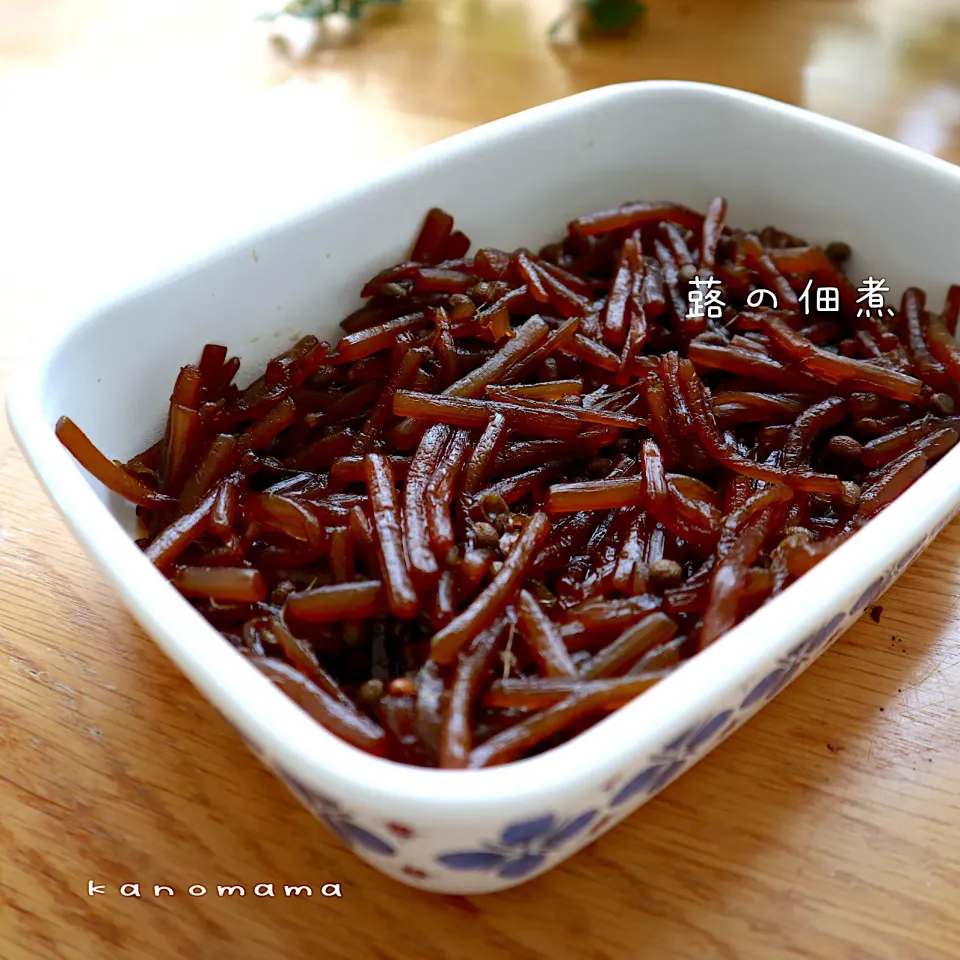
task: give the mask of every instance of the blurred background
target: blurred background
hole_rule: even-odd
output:
[[[268,21],[260,17],[279,8],[269,0],[0,0],[0,107],[4,136],[0,190],[0,262],[33,265],[6,278],[5,304],[22,305],[33,316],[56,317],[69,304],[127,283],[353,179],[415,147],[510,112],[606,83],[649,78],[684,78],[744,88],[832,115],[960,161],[960,1],[956,0],[651,0],[628,29],[606,34],[575,10],[550,33],[573,5],[564,0],[408,0],[388,5],[372,5],[351,31],[331,22],[319,35],[313,22],[286,16]]]

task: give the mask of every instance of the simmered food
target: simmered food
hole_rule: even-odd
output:
[[[557,746],[644,691],[800,577],[898,496],[959,440],[960,352],[954,343],[960,287],[952,286],[942,309],[909,288],[895,310],[883,302],[883,280],[857,285],[843,273],[847,245],[814,246],[772,228],[749,234],[725,225],[726,203],[717,198],[704,215],[674,202],[631,203],[572,221],[563,239],[539,251],[479,249],[437,208],[427,214],[408,261],[385,268],[361,289],[365,304],[341,322],[344,334],[334,347],[309,335],[269,362],[262,376],[243,388],[234,383],[240,361],[213,343],[175,378],[164,437],[126,464],[110,460],[65,416],[56,433],[81,464],[108,488],[135,504],[144,531],[138,545],[178,591],[229,641],[316,720],[358,749],[405,763],[458,769],[500,764]]]

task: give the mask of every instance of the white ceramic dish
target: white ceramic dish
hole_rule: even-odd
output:
[[[925,287],[935,303],[957,277],[955,251],[960,248],[960,170],[897,144],[815,115],[744,93],[696,84],[655,81],[596,90],[498,121],[418,152],[390,172],[79,317],[20,377],[7,400],[16,438],[51,497],[144,628],[315,813],[364,859],[391,876],[429,890],[466,894],[504,889],[550,868],[641,805],[748,718],[835,639],[937,533],[960,506],[960,448],[950,454],[882,515],[799,582],[658,686],[568,744],[530,760],[478,772],[444,772],[405,767],[363,755],[320,728],[252,667],[187,604],[134,546],[128,533],[132,512],[79,469],[55,438],[51,425],[66,412],[110,455],[125,459],[158,436],[174,372],[208,341],[224,342],[245,358],[248,377],[300,330],[333,339],[337,321],[354,307],[360,284],[381,267],[401,259],[426,208],[445,207],[476,242],[509,248],[546,242],[573,216],[635,198],[673,198],[702,209],[717,192],[729,199],[731,224],[758,227],[771,223],[819,242],[845,238],[857,252],[851,275],[886,277],[894,295],[908,282]]]

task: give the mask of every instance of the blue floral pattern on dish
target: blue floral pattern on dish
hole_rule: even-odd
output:
[[[741,710],[747,710],[759,703],[766,703],[781,691],[821,652],[835,640],[842,630],[847,617],[844,613],[838,613],[826,623],[810,634],[799,644],[785,654],[777,663],[774,669],[761,679],[749,692],[739,706]]]
[[[501,878],[514,879],[524,877],[542,867],[550,854],[581,834],[597,816],[599,810],[591,809],[567,821],[561,821],[553,814],[511,824],[502,831],[498,841],[484,844],[482,848],[444,853],[436,857],[437,862],[451,869],[461,871],[495,871]]]
[[[351,814],[343,809],[336,801],[307,786],[286,772],[277,770],[279,776],[308,809],[336,835],[352,848],[361,848],[367,852],[385,856],[393,856],[396,852],[395,848],[373,832],[357,823]]]
[[[727,709],[692,727],[666,746],[655,759],[619,788],[610,801],[611,807],[616,807],[640,795],[651,797],[662,789],[707,752],[710,746],[731,730],[735,711]]]

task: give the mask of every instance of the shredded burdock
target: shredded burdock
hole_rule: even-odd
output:
[[[341,322],[344,334],[335,347],[306,335],[242,390],[233,382],[240,364],[222,345],[210,345],[176,377],[163,438],[126,464],[110,460],[65,416],[56,434],[82,465],[109,489],[137,506],[145,554],[195,609],[320,724],[362,751],[404,763],[472,769],[526,757],[558,745],[636,697],[787,587],[903,492],[959,440],[960,352],[955,344],[960,288],[953,286],[940,313],[916,287],[906,290],[898,310],[878,309],[842,272],[846,244],[815,247],[772,228],[748,234],[725,225],[727,203],[718,197],[704,215],[674,202],[631,203],[574,220],[563,239],[539,251],[477,249],[441,210],[429,211],[408,261],[386,268],[362,287],[365,304]]]

